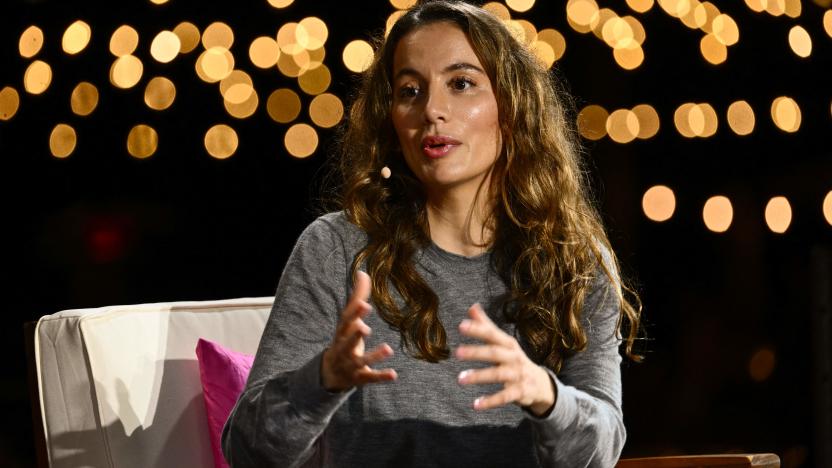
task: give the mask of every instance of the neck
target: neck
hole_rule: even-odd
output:
[[[461,188],[456,190],[446,190],[439,194],[434,194],[428,198],[426,207],[431,239],[437,245],[446,251],[465,256],[476,256],[488,250],[491,239],[492,230],[484,226],[489,210],[487,188],[484,183],[481,190],[467,191]]]

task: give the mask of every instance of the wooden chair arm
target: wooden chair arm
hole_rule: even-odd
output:
[[[657,457],[622,459],[617,463],[616,468],[738,468],[745,467],[768,468],[780,468],[780,458],[774,454],[766,454],[728,454],[706,455],[678,456]]]

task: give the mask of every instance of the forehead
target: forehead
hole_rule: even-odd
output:
[[[448,22],[438,22],[422,26],[404,35],[396,46],[393,59],[393,68],[394,76],[400,68],[427,69],[444,69],[447,65],[457,63],[468,63],[483,68],[468,37],[456,24]]]

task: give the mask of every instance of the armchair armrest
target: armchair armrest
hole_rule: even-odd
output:
[[[778,455],[770,454],[726,454],[657,457],[622,459],[617,463],[616,468],[738,468],[745,467],[768,468],[780,468],[780,461]]]

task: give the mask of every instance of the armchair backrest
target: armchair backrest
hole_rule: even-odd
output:
[[[49,462],[52,467],[94,466],[127,468],[170,466],[213,467],[213,463],[195,349],[198,338],[208,339],[243,353],[254,354],[272,306],[273,297],[212,301],[159,303],[63,311],[42,318],[36,326],[34,348],[39,400]]]

